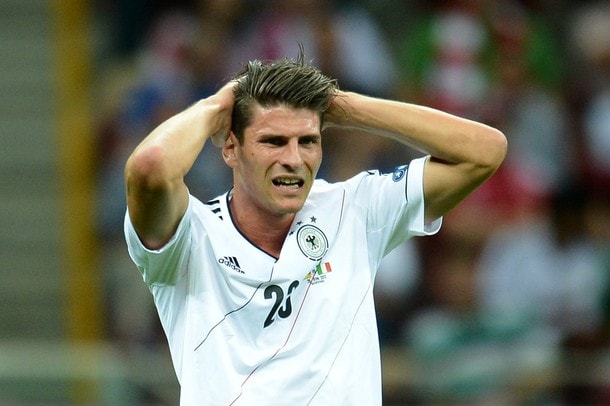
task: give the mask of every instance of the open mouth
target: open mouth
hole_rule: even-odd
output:
[[[304,185],[304,181],[300,179],[290,178],[277,178],[272,181],[275,186],[290,188],[296,189],[301,187]]]

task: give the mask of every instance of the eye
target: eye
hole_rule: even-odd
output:
[[[320,138],[316,136],[307,136],[299,139],[299,143],[302,145],[314,145],[319,144],[320,140]]]
[[[286,141],[284,137],[278,136],[269,136],[261,140],[262,143],[269,144],[275,146],[281,146],[286,144]]]

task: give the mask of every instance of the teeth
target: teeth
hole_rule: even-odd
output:
[[[297,179],[281,178],[280,179],[276,179],[275,182],[276,184],[283,185],[292,186],[300,184],[300,180]]]

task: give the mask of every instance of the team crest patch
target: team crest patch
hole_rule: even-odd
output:
[[[402,165],[397,167],[396,167],[392,175],[392,179],[395,183],[396,182],[400,181],[405,175],[407,173],[408,165]]]
[[[307,225],[302,225],[297,232],[297,242],[300,249],[306,257],[312,260],[319,260],[325,255],[328,249],[328,241],[325,235],[318,227],[309,224]]]

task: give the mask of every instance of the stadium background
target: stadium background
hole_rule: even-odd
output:
[[[506,163],[490,183],[449,216],[440,235],[404,244],[383,266],[377,286],[379,322],[384,370],[384,404],[610,404],[610,284],[610,1],[490,0],[431,1],[417,0],[199,0],[181,1],[111,0],[0,0],[0,141],[0,239],[0,404],[117,404],[176,405],[178,388],[149,294],[125,254],[121,224],[123,211],[122,166],[127,153],[157,122],[211,92],[246,59],[293,56],[300,40],[316,64],[339,79],[342,88],[431,105],[495,125],[507,134],[510,152]],[[341,134],[327,134],[322,175],[334,181],[371,166],[389,170],[417,153],[359,133],[355,142]],[[204,198],[221,192],[229,182],[228,173],[210,147],[188,177],[191,190]]]

